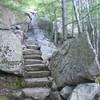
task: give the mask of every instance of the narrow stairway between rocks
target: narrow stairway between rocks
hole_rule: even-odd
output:
[[[23,92],[26,98],[29,98],[27,99],[32,98],[38,100],[44,100],[46,96],[47,97],[49,94],[51,89],[50,89],[52,85],[52,78],[50,76],[50,72],[48,68],[44,62],[41,56],[42,54],[40,50],[40,49],[41,48],[36,45],[28,45],[27,48],[26,47],[23,51],[24,62],[24,66],[25,74],[24,72],[25,85],[25,89],[24,87]]]

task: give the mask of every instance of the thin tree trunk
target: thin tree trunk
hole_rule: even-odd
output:
[[[96,49],[96,45],[95,45],[95,29],[94,29],[94,25],[92,24],[91,16],[89,12],[90,12],[90,5],[89,5],[89,0],[87,0],[87,12],[88,12],[88,19],[87,19],[89,23],[89,26],[91,30],[89,30],[90,32],[88,32],[91,40],[91,42],[94,49]],[[92,30],[92,31],[91,31]]]
[[[56,11],[54,11],[55,13],[55,24],[56,28],[54,36],[54,41],[56,45],[58,40],[57,39],[57,36],[58,38],[57,31],[58,31],[57,26],[58,28],[57,24],[57,20]]]
[[[67,4],[67,0],[62,0],[61,5],[62,3],[62,22],[63,34],[63,40],[62,38],[63,42],[66,38],[67,36],[67,25],[66,27],[67,21],[67,7],[66,9],[67,5],[66,2]]]
[[[72,37],[74,34],[74,24],[76,23],[73,22],[74,20],[74,9],[72,9],[72,20],[73,24],[72,22]]]
[[[79,15],[77,10],[76,1],[74,0],[72,0],[74,10],[75,16],[77,23],[78,30],[79,34],[82,33],[81,25],[80,22]]]

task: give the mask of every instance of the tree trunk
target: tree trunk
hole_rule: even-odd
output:
[[[77,23],[78,30],[79,34],[82,33],[81,25],[79,17],[79,14],[77,8],[77,4],[76,6],[77,1],[76,0],[72,0],[74,10],[75,16]]]
[[[62,2],[62,22],[63,34],[63,41],[66,39],[67,35],[67,25],[66,27],[67,23],[67,0],[62,0],[61,4]]]

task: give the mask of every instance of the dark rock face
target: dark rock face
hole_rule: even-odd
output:
[[[10,73],[17,74],[23,74],[22,71],[23,73],[22,68],[23,68],[22,61],[23,63],[22,54],[22,48],[21,44],[20,39],[17,38],[15,34],[10,31],[0,31],[0,70]]]
[[[53,92],[53,90],[50,94],[50,98],[49,96],[50,100],[62,100],[60,96],[60,93],[57,91]]]
[[[11,92],[7,91],[6,90],[8,89],[12,90],[13,89],[19,89],[25,86],[25,83],[23,77],[21,77],[11,74],[5,72],[1,72],[0,70],[0,95],[5,95]],[[5,90],[4,90],[4,89],[5,89]]]
[[[94,80],[95,76],[96,76],[100,75],[100,72],[98,62],[96,58],[95,53],[92,48],[86,33],[82,33],[84,34],[80,34],[78,38],[70,39],[65,42],[60,50],[57,51],[53,56],[50,62],[50,66],[52,74],[53,77],[58,87],[64,87],[66,83],[67,84],[72,85],[76,85],[76,84],[84,82],[88,79],[90,80]]]
[[[99,35],[98,45],[99,43],[98,48],[98,54],[99,64],[100,62],[100,37]]]
[[[52,24],[50,21],[42,19],[38,19],[38,25],[40,29],[45,30],[49,32],[52,32],[53,25]]]

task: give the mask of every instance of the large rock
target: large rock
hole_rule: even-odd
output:
[[[1,5],[0,6],[0,29],[1,27],[4,28],[9,28],[11,24],[14,24],[16,20],[16,17],[13,11],[8,8]]]
[[[56,52],[53,56],[51,60],[50,65],[52,76],[54,79],[58,87],[63,87],[67,84],[72,85],[76,85],[76,84],[84,82],[88,80],[95,80],[95,77],[100,75],[100,70],[99,70],[100,68],[99,67],[98,60],[95,55],[95,53],[92,47],[91,48],[91,44],[89,38],[86,36],[89,36],[85,33],[81,34],[76,38],[70,39],[69,39],[65,42],[61,49]]]
[[[53,42],[52,42],[46,37],[44,32],[41,30],[41,31],[38,29],[33,30],[35,31],[34,36],[35,39],[37,44],[40,46],[42,54],[42,57],[45,61],[51,57],[52,55],[56,50],[57,49]]]
[[[72,92],[74,88],[73,86],[66,86],[60,91],[60,96],[61,94],[62,98],[64,98],[64,100],[66,100],[68,97]]]
[[[11,25],[13,25],[17,23],[25,22],[26,20],[26,16],[22,13],[18,11],[14,10],[13,10],[10,8],[6,6],[3,6],[1,3],[0,6],[0,28],[11,28]],[[22,31],[27,32],[28,26],[27,22],[26,24],[19,24],[21,25],[21,29]]]
[[[71,95],[69,100],[100,100],[98,99],[93,99],[97,97],[96,96],[98,95],[98,92],[100,95],[100,85],[95,83],[90,83],[86,84],[81,84],[76,87],[73,92],[72,95]]]
[[[22,61],[23,63],[22,54],[22,48],[20,40],[17,38],[15,34],[14,34],[10,31],[0,31],[0,70],[10,73],[18,74],[22,74]]]

